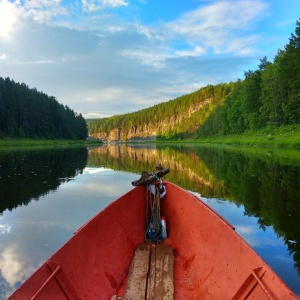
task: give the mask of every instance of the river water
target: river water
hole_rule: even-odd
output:
[[[139,178],[142,170],[153,171],[158,162],[172,171],[166,175],[167,179],[199,196],[233,225],[236,230],[275,271],[296,294],[300,294],[300,150],[282,150],[184,145],[185,146],[125,145],[105,145],[100,147],[18,151],[0,151],[0,300],[5,299],[41,265],[50,255],[61,247],[73,234],[76,229],[116,198],[133,188],[131,182]]]

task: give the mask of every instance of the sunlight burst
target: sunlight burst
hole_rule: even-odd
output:
[[[0,37],[9,37],[9,35],[13,26],[17,18],[15,13],[14,6],[14,5],[6,0],[4,0],[0,2]]]

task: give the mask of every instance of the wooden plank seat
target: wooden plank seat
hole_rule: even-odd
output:
[[[126,300],[138,300],[142,299],[151,300],[170,300],[174,298],[173,272],[174,260],[174,256],[173,251],[170,246],[163,244],[148,244],[146,245],[138,245],[135,252],[129,271],[124,298]]]

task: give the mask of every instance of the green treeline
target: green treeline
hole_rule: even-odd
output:
[[[292,34],[290,39],[284,50],[278,51],[273,63],[268,62],[266,57],[262,58],[258,70],[245,72],[245,80],[237,83],[236,87],[232,93],[228,95],[223,105],[221,105],[212,113],[203,126],[200,127],[198,135],[202,137],[242,133],[248,130],[253,130],[269,126],[276,127],[284,125],[298,124],[300,116],[300,21],[297,21],[296,34]]]
[[[6,137],[23,138],[35,138],[58,139],[85,139],[87,136],[87,127],[85,119],[81,115],[76,113],[67,106],[60,104],[55,97],[49,96],[34,89],[29,88],[26,84],[17,83],[8,78],[4,79],[0,77],[0,138]]]
[[[100,132],[104,132],[108,133],[115,128],[120,128],[125,131],[131,131],[145,124],[154,126],[160,123],[167,123],[171,121],[174,124],[172,128],[168,126],[165,129],[158,132],[158,139],[171,139],[192,138],[196,138],[195,132],[205,121],[216,108],[223,103],[224,99],[234,90],[236,83],[224,83],[215,86],[209,85],[191,94],[185,95],[173,100],[159,104],[153,106],[139,111],[122,115],[118,115],[107,118],[97,119],[88,121],[88,130],[91,135]],[[182,117],[178,122],[178,116],[182,115]],[[189,110],[193,110],[193,112],[189,114]]]
[[[88,121],[89,134],[94,134],[98,132],[104,132],[109,133],[112,129],[119,128],[126,131],[134,130],[137,126],[172,122],[173,126],[166,126],[158,131],[157,138],[161,140],[174,140],[184,138],[202,138],[218,136],[225,136],[229,134],[239,134],[251,130],[268,127],[277,127],[299,123],[300,111],[300,18],[296,23],[295,34],[291,34],[288,44],[283,49],[278,51],[273,63],[269,62],[266,57],[261,59],[258,70],[245,72],[245,79],[230,84],[209,85],[193,93],[137,112],[96,120]],[[178,121],[179,115],[185,116]],[[190,113],[193,107],[198,109]]]

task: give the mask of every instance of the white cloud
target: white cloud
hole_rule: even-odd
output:
[[[24,267],[18,258],[16,254],[16,245],[13,244],[12,246],[5,249],[1,252],[0,257],[0,269],[2,273],[3,276],[8,283],[13,286],[17,282],[21,280],[24,280],[24,276],[23,273]]]
[[[137,4],[126,0],[107,1],[97,0],[56,1],[44,0],[18,0],[11,3],[6,0],[0,0],[0,5],[8,12],[6,21],[0,20],[6,26],[0,26],[0,68],[2,77],[8,76],[55,97],[65,105],[86,116],[108,116],[138,110],[179,96],[191,92],[204,85],[235,80],[243,76],[244,71],[252,67],[253,61],[257,62],[262,55],[256,56],[256,51],[262,36],[254,32],[266,10],[266,5],[261,1],[207,1],[205,5],[200,3],[198,8],[183,12],[167,22],[162,19],[146,23],[134,14]],[[151,3],[143,3],[143,9]]]
[[[11,226],[7,225],[4,225],[0,224],[0,235],[3,234],[9,233],[11,230]]]
[[[138,35],[139,34],[140,34],[144,36],[149,40],[152,42],[163,41],[168,41],[169,37],[168,36],[168,32],[165,31],[164,24],[159,24],[163,27],[157,26],[158,25],[152,27],[144,25],[138,23],[134,23],[132,27]]]
[[[242,235],[245,236],[252,236],[256,233],[256,229],[255,226],[249,226],[251,225],[246,226],[242,225],[237,225],[236,227],[235,225],[236,232],[237,232]]]
[[[62,5],[61,0],[23,0],[25,1],[18,0],[14,2],[10,2],[6,0],[1,0],[0,5],[0,25],[6,24],[4,26],[0,26],[0,28],[10,27],[18,18],[25,18],[27,17],[35,21],[39,22],[43,22],[50,21],[53,17],[62,16],[67,16],[68,14],[67,9]]]
[[[151,27],[143,25],[133,24],[137,34],[142,34],[146,39],[143,44],[139,44],[121,51],[121,54],[129,58],[138,60],[145,65],[160,69],[169,66],[166,61],[178,58],[193,57],[201,57],[214,54],[219,55],[228,54],[242,56],[250,56],[255,54],[255,46],[259,39],[259,35],[251,34],[251,28],[254,20],[260,18],[267,8],[266,4],[260,1],[245,1],[220,1],[207,6],[200,7],[193,11],[184,13],[176,19],[165,24],[161,23],[156,27],[155,25]],[[178,50],[176,44],[182,45]]]
[[[128,4],[126,1],[122,0],[82,0],[83,10],[86,12],[90,12],[98,10],[105,7],[110,7],[114,8],[122,6],[127,6]]]
[[[176,56],[184,56],[182,57],[191,56],[199,56],[203,55],[206,51],[203,47],[199,46],[197,46],[194,49],[188,50],[179,51],[175,51]]]
[[[63,2],[60,0],[27,0],[24,2],[23,11],[23,16],[29,17],[36,21],[41,22],[45,22],[50,20],[54,17],[61,15],[68,15],[66,8],[62,6],[61,2]]]
[[[104,173],[109,173],[114,172],[113,170],[102,167],[101,168],[93,167],[87,167],[84,169],[84,173],[91,174],[96,174],[106,172]]]
[[[123,50],[120,52],[122,56],[128,57],[132,59],[139,60],[142,64],[156,68],[160,69],[164,67],[164,61],[167,57],[167,55],[161,52],[155,52],[148,49],[148,52],[146,49],[140,50]]]
[[[261,16],[267,7],[266,4],[260,1],[253,1],[225,1],[217,2],[207,6],[201,7],[191,12],[185,13],[180,17],[166,25],[167,26],[175,39],[180,37],[186,40],[190,45],[199,47],[202,46],[212,50],[217,54],[230,52],[233,53],[250,53],[255,37],[251,36],[246,39],[242,38],[252,25],[253,20]],[[239,44],[242,40],[242,45]]]
[[[177,50],[170,45],[168,39],[155,40],[137,30],[136,24],[123,26],[123,30],[109,31],[99,31],[95,32],[66,28],[20,19],[18,29],[14,31],[13,43],[2,43],[1,53],[5,53],[4,59],[0,60],[2,76],[8,76],[55,97],[61,102],[87,117],[91,116],[104,117],[139,110],[161,102],[166,101],[195,90],[194,82],[204,82],[208,81],[212,84],[220,80],[222,72],[218,72],[211,81],[211,74],[215,73],[216,68],[220,69],[230,67],[230,71],[226,71],[228,76],[243,64],[243,60],[235,60],[235,69],[229,59],[214,61],[204,58],[202,46],[197,46],[182,50]],[[151,27],[151,34],[155,35],[155,28]]]

